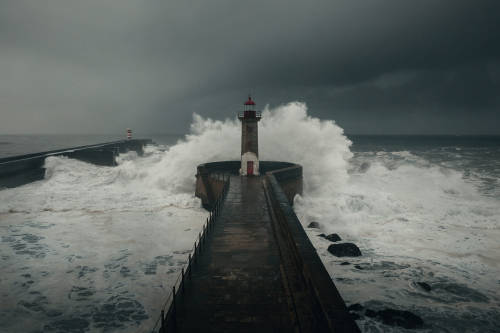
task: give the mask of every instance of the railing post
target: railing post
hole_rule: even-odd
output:
[[[188,256],[188,261],[189,277],[191,278],[192,265],[191,260],[191,253],[189,253]]]

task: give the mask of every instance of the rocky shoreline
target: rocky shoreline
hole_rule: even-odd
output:
[[[355,321],[367,317],[379,321],[384,324],[389,326],[400,327],[407,329],[419,329],[424,327],[424,322],[422,318],[412,312],[405,310],[389,308],[377,309],[370,309],[358,303],[348,305],[348,311]],[[342,242],[342,238],[336,233],[326,234],[322,233],[317,236],[325,239],[333,243],[328,246],[328,252],[337,257],[362,257],[362,252],[356,244],[349,242]],[[431,292],[432,288],[428,283],[419,281],[414,283],[426,292]],[[322,225],[318,222],[312,220],[307,227],[313,229],[320,229]],[[351,265],[350,261],[344,261],[339,265]],[[363,265],[355,265],[355,269],[363,269]]]

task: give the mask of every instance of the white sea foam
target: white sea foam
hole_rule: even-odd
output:
[[[500,203],[498,199],[482,195],[474,183],[466,180],[461,172],[433,164],[408,152],[357,153],[351,160],[348,180],[344,184],[328,189],[324,186],[306,192],[295,200],[295,208],[304,225],[313,220],[321,222],[322,231],[308,230],[308,234],[342,294],[348,303],[362,303],[373,308],[392,307],[415,311],[436,330],[468,330],[491,331],[498,322],[500,294],[498,290],[500,270],[498,239],[500,239]],[[326,251],[330,243],[317,235],[321,232],[337,232],[346,241],[354,241],[361,249],[363,256],[359,258],[335,258]],[[364,331],[387,331],[387,327],[380,327],[371,320],[361,320],[360,324]],[[416,282],[428,282],[434,289],[430,294],[417,287]],[[352,265],[339,265],[347,259]],[[474,316],[474,320],[464,320],[468,316]]]
[[[159,305],[163,300],[206,216],[198,200],[193,196],[196,166],[202,162],[239,159],[240,124],[237,118],[217,121],[194,115],[191,133],[169,148],[148,147],[143,158],[131,153],[120,155],[118,167],[99,167],[59,156],[46,159],[47,174],[44,180],[13,189],[0,191],[0,215],[2,267],[0,321],[4,331],[15,331],[21,327],[42,328],[58,327],[61,318],[83,318],[95,326],[106,312],[98,303],[110,305],[141,303],[127,310],[140,317],[144,311],[151,318],[139,323],[145,331],[156,317]],[[484,308],[498,307],[500,212],[498,199],[481,195],[473,182],[465,180],[461,172],[433,164],[427,160],[408,151],[353,153],[342,129],[333,122],[310,117],[304,104],[295,102],[272,109],[265,108],[259,129],[260,159],[296,162],[304,166],[304,194],[295,199],[295,208],[304,225],[314,219],[322,224],[321,231],[308,230],[308,234],[347,303],[360,302],[373,307],[387,305],[414,310],[437,327],[453,327],[452,321],[463,324],[458,318],[466,310],[487,321],[493,317]],[[354,265],[339,266],[344,259],[334,257],[325,250],[330,243],[316,235],[320,232],[337,232],[344,240],[353,241],[360,246],[364,256],[350,260]],[[365,331],[384,330],[388,328],[369,320],[360,322]],[[427,294],[414,286],[417,281],[428,281],[434,288],[432,294]],[[121,330],[138,331],[135,320],[129,316]],[[60,316],[50,316],[50,310],[63,312]],[[38,310],[29,304],[41,303]],[[26,312],[32,315],[26,322]],[[460,299],[460,294],[470,295]]]

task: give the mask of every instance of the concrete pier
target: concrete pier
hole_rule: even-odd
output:
[[[260,177],[236,177],[232,176],[231,185],[222,211],[195,268],[192,273],[191,279],[186,285],[186,293],[177,306],[177,315],[178,331],[183,332],[256,332],[291,331],[293,327],[286,294],[280,271],[280,257],[279,250],[274,238],[270,217]]]
[[[344,303],[306,235],[295,232],[303,227],[292,221],[288,225],[289,212],[281,212],[279,207],[290,206],[286,195],[271,172],[265,176],[257,177],[231,176],[229,189],[222,208],[201,246],[183,281],[182,288],[178,290],[167,316],[165,326],[160,332],[353,332],[359,332],[357,325],[349,315]],[[295,170],[286,170],[282,178],[301,176],[301,166],[294,165]],[[231,162],[218,162],[208,166],[209,169],[218,167],[227,171]],[[284,179],[285,183],[291,184],[290,179]],[[311,263],[304,263],[302,258],[307,259]],[[277,162],[266,162],[269,166]]]
[[[138,155],[142,155],[144,145],[152,143],[152,139],[131,139],[84,146],[75,147],[38,153],[28,154],[3,158],[0,158],[0,188],[5,187],[13,187],[18,186],[42,179],[45,174],[44,163],[46,158],[50,156],[64,156],[103,166],[112,166],[116,165],[115,157],[120,153],[124,153],[128,151],[135,151]]]

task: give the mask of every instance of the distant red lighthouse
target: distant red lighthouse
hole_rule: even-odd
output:
[[[241,155],[241,163],[240,174],[243,176],[259,175],[258,143],[258,122],[261,118],[261,113],[256,111],[255,110],[255,103],[249,95],[247,102],[244,103],[244,111],[237,116],[242,123]]]

